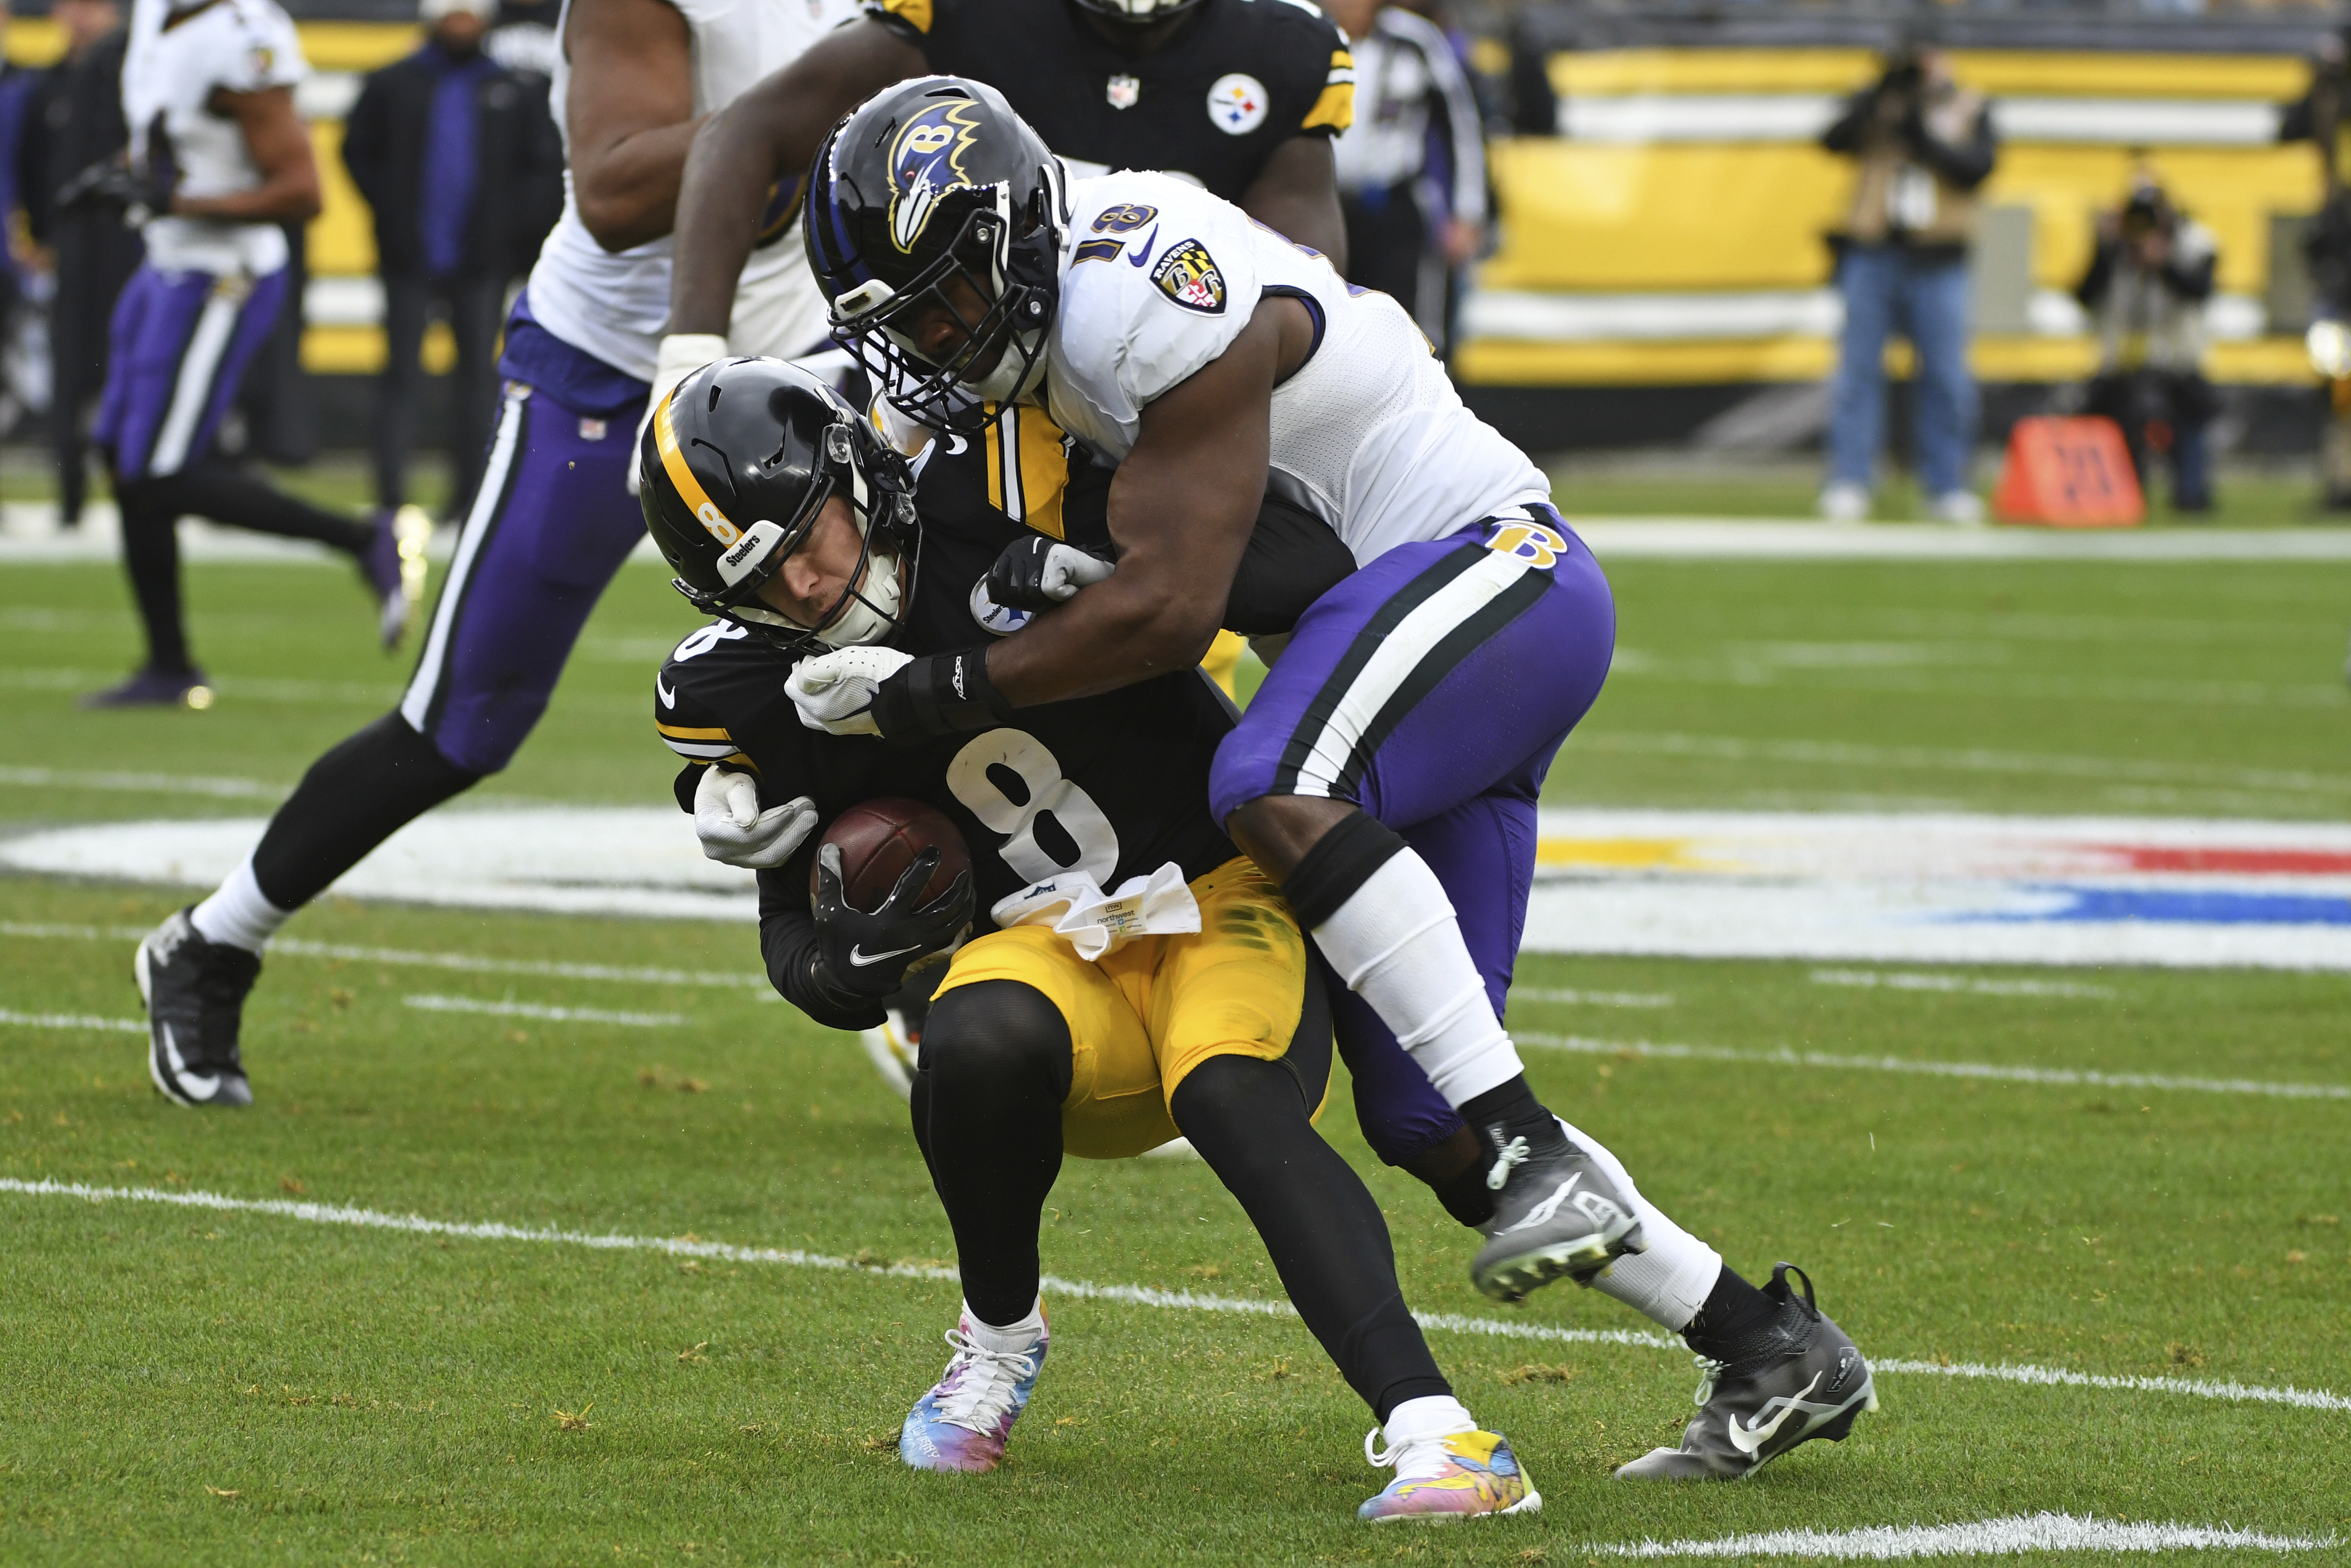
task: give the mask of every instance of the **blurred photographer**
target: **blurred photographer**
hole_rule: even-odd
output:
[[[2100,369],[2088,386],[2085,412],[2112,419],[2122,429],[2143,488],[2147,484],[2152,454],[2162,452],[2168,457],[2175,511],[2202,513],[2212,508],[2207,438],[2219,397],[2201,370],[2206,340],[2205,308],[2213,292],[2218,246],[2210,230],[2179,213],[2155,182],[2142,176],[2121,210],[2099,214],[2095,258],[2074,293],[2095,322],[2101,348]]]
[[[1858,165],[1854,201],[1844,230],[1832,237],[1845,318],[1831,401],[1828,478],[1820,500],[1823,515],[1835,521],[1858,521],[1869,512],[1876,460],[1885,432],[1884,348],[1890,332],[1907,335],[1916,351],[1914,461],[1933,517],[1952,524],[1980,522],[1983,507],[1968,484],[1977,419],[1977,392],[1968,364],[1970,287],[1968,252],[1974,227],[1976,192],[1994,168],[1996,147],[1986,99],[1953,81],[1940,50],[1913,44],[1889,57],[1878,82],[1853,97],[1822,139],[1827,151],[1854,158]]]

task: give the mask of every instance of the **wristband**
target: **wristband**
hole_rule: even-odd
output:
[[[888,741],[909,742],[985,729],[1010,720],[1014,711],[987,675],[987,648],[976,647],[959,653],[917,657],[883,681],[871,707],[879,732]]]

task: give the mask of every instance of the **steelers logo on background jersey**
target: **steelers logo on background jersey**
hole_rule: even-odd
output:
[[[1227,288],[1221,272],[1206,248],[1197,240],[1186,239],[1168,247],[1151,274],[1152,282],[1176,305],[1206,314],[1220,314],[1226,307]]]
[[[1249,134],[1264,123],[1270,111],[1270,93],[1257,78],[1241,72],[1221,76],[1211,87],[1207,99],[1209,117],[1221,131],[1235,137]]]

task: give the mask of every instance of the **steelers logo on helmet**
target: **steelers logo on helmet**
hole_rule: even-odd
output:
[[[641,500],[650,535],[677,575],[673,584],[698,611],[728,620],[793,651],[814,651],[884,642],[902,626],[914,587],[921,547],[911,469],[839,393],[813,375],[779,360],[747,358],[716,362],[691,374],[657,406],[640,448]],[[855,562],[828,601],[788,614],[763,591],[822,528],[839,528],[836,501],[859,540]]]
[[[955,77],[930,77],[895,84],[870,99],[833,130],[810,172],[801,226],[810,267],[831,305],[832,336],[853,354],[901,414],[935,429],[968,434],[983,428],[1041,375],[1046,344],[1059,304],[1058,263],[1068,214],[1060,162],[993,88]]]

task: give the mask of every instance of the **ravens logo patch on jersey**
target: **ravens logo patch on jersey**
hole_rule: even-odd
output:
[[[1222,314],[1227,305],[1227,289],[1224,277],[1206,247],[1196,240],[1186,239],[1171,246],[1162,256],[1151,274],[1152,281],[1170,300],[1184,308],[1206,314]]]

